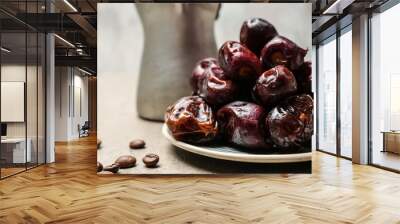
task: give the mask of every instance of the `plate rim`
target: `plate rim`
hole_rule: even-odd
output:
[[[253,154],[240,154],[228,152],[221,152],[210,150],[200,146],[194,145],[177,140],[171,135],[169,130],[165,122],[162,127],[162,132],[164,137],[170,141],[170,143],[179,148],[190,152],[208,157],[219,159],[234,161],[242,162],[259,163],[287,163],[302,162],[311,161],[312,157],[312,152],[303,153],[285,154],[271,154],[267,155]]]

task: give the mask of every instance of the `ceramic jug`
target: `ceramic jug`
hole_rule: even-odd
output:
[[[191,89],[189,83],[191,73],[196,63],[201,59],[207,57],[215,57],[217,53],[217,49],[214,36],[214,22],[219,7],[218,3],[212,3],[208,4],[200,3],[172,3],[168,4],[162,3],[137,3],[136,7],[142,23],[144,32],[144,49],[141,62],[137,101],[138,114],[142,118],[162,121],[167,107],[181,97],[191,95]]]

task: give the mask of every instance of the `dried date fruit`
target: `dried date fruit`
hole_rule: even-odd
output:
[[[199,62],[196,66],[192,74],[191,81],[193,90],[193,94],[201,97],[210,105],[216,107],[220,106],[233,101],[237,97],[238,93],[238,88],[237,84],[230,80],[228,80],[222,68],[212,60],[208,58]]]
[[[192,73],[190,80],[190,84],[193,90],[193,95],[198,95],[198,92],[201,87],[201,84],[203,80],[207,77],[207,71],[208,71],[212,68],[218,66],[218,62],[217,59],[213,58],[209,57],[211,58],[206,58],[199,61],[196,65]]]
[[[166,123],[174,138],[180,141],[195,143],[203,143],[208,142],[212,140],[216,137],[218,128],[217,123],[211,108],[201,97],[197,96],[188,96],[180,99],[175,103],[168,107],[165,115],[165,119]]]
[[[263,73],[257,80],[255,85],[253,89],[253,95],[256,101],[263,105],[266,108],[271,108],[283,99],[293,94],[297,91],[297,85],[296,80],[294,76],[291,71],[284,66],[278,65]]]
[[[254,81],[261,73],[261,65],[259,60],[257,56],[252,52],[244,46],[237,42],[233,41],[226,41],[222,46],[219,51],[219,55],[218,59],[221,67],[225,72],[230,79],[235,80]]]
[[[270,111],[265,120],[266,124],[265,125],[268,129],[272,140],[277,145],[284,148],[292,147],[296,147],[307,144],[307,142],[311,139],[313,131],[313,100],[308,94],[304,94],[300,95],[292,96]]]
[[[256,148],[271,148],[267,134],[264,130],[263,126],[263,122],[265,118],[265,110],[260,106],[256,104],[248,102],[240,101],[236,101],[224,106],[218,110],[217,115],[217,119],[220,126],[220,130],[225,140],[230,143],[247,148],[255,149]]]
[[[297,70],[293,71],[293,73],[296,79],[298,86],[298,93],[302,93],[311,94],[312,92],[312,65],[310,61],[306,61],[308,62],[304,62],[304,64],[300,66]]]
[[[305,55],[306,55],[308,50],[300,47],[296,44],[290,40],[282,36],[276,36],[270,41],[265,45],[261,52],[260,61],[265,70],[273,67],[277,65],[284,65],[290,69],[295,70],[299,68],[303,64]]]
[[[258,56],[260,55],[262,49],[265,45],[269,41],[278,34],[275,28],[272,24],[265,20],[261,18],[253,18],[245,21],[242,25],[240,32],[240,43],[247,47],[250,50]]]

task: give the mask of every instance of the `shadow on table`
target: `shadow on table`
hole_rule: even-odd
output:
[[[170,150],[176,155],[176,158],[189,165],[206,171],[218,174],[222,173],[227,174],[250,173],[254,174],[271,173],[302,173],[311,174],[311,161],[294,163],[271,163],[263,164],[255,163],[239,162],[216,159],[196,154],[186,151],[174,146],[170,146]]]

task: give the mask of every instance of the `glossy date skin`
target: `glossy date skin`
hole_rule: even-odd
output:
[[[216,137],[218,129],[217,123],[211,108],[201,97],[197,96],[188,96],[180,99],[174,104],[168,107],[165,116],[165,120],[167,125],[173,136],[177,140],[192,143],[204,143],[212,141]]]
[[[264,69],[268,69],[273,67],[277,65],[284,65],[291,70],[295,70],[299,68],[303,64],[305,55],[306,55],[308,50],[300,47],[290,40],[282,36],[276,36],[264,46],[261,52],[260,60],[262,65]]]
[[[294,94],[297,90],[297,85],[295,77],[291,71],[282,65],[278,65],[263,73],[257,80],[255,85],[253,89],[253,95],[256,101],[263,105],[267,109],[272,107],[285,98],[289,96]]]
[[[298,93],[301,93],[312,94],[312,65],[310,61],[307,61],[296,70],[292,72],[295,76],[298,86]]]
[[[207,74],[207,73],[211,68],[216,67],[218,66],[218,62],[217,59],[211,57],[209,58],[205,58],[199,61],[196,65],[192,72],[192,74],[190,80],[190,84],[192,88],[193,92],[194,95],[198,95],[199,88],[201,87],[200,83],[206,78]]]
[[[265,120],[265,126],[268,127],[270,136],[273,142],[278,146],[283,148],[298,147],[307,144],[311,139],[313,132],[313,100],[308,94],[302,94],[300,95],[292,96],[270,111]]]
[[[233,41],[226,41],[222,46],[219,51],[218,61],[219,61],[221,67],[225,72],[228,77],[232,80],[245,81],[253,81],[258,78],[261,73],[261,65],[259,60],[257,56],[252,52],[244,46],[237,42]]]
[[[273,147],[268,142],[268,138],[267,134],[264,130],[263,125],[263,121],[265,118],[265,110],[260,106],[256,104],[248,102],[240,101],[236,101],[226,105],[217,111],[217,118],[223,138],[228,142],[232,144],[246,148],[253,149],[268,149]]]
[[[211,106],[215,108],[223,105],[233,101],[237,97],[239,89],[236,83],[230,80],[228,80],[223,70],[217,63],[215,59],[206,58],[198,62],[195,68],[192,73],[191,81],[193,90],[193,94],[201,97]]]
[[[240,43],[247,47],[250,50],[258,56],[260,56],[261,51],[265,44],[278,34],[275,28],[272,24],[265,20],[261,18],[253,18],[245,21],[242,25],[240,32]]]

